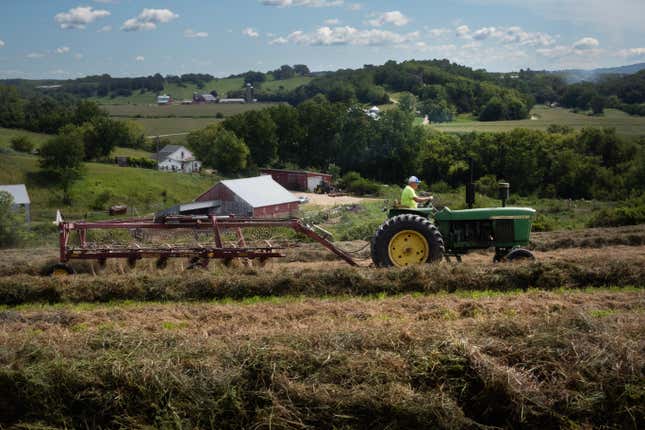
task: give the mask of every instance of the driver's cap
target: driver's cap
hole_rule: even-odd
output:
[[[419,183],[421,182],[418,177],[414,176],[412,176],[408,179],[408,183]]]

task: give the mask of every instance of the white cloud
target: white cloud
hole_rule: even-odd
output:
[[[80,6],[71,9],[67,12],[62,12],[55,15],[54,20],[59,24],[61,29],[85,29],[87,25],[98,19],[112,15],[108,10],[98,10],[88,6]]]
[[[642,47],[638,48],[629,48],[618,51],[617,56],[625,58],[632,57],[645,56],[645,47]]]
[[[204,38],[208,37],[208,33],[203,31],[197,32],[191,29],[186,29],[184,32],[184,37],[189,38]]]
[[[597,39],[590,37],[584,37],[582,38],[577,41],[572,45],[573,49],[580,50],[585,50],[597,48],[599,46],[599,42]]]
[[[141,62],[145,61],[145,57],[140,55],[135,57],[135,61],[140,62]]]
[[[36,59],[43,58],[44,56],[44,54],[36,52],[33,52],[26,55],[26,57],[30,59]]]
[[[517,44],[523,46],[549,46],[555,43],[555,38],[546,33],[538,32],[527,32],[518,26],[512,26],[507,28],[503,27],[483,27],[471,33],[465,31],[463,38],[471,38],[475,40],[482,41],[488,39],[494,39],[507,44]]]
[[[157,24],[166,23],[178,18],[180,16],[168,9],[149,9],[145,8],[137,17],[126,20],[122,25],[121,30],[126,31],[131,31],[152,30],[156,29]]]
[[[56,49],[56,51],[57,54],[63,54],[68,53],[70,52],[70,48],[66,46],[62,46]]]
[[[0,40],[0,48],[4,47],[5,46],[5,42],[2,40]]]
[[[96,32],[111,32],[112,30],[112,26],[108,25],[102,27]]]
[[[75,53],[74,56],[75,59],[77,60],[81,60],[83,57],[83,55],[79,53]]]
[[[470,50],[475,49],[479,49],[482,45],[482,43],[477,41],[473,41],[471,42],[466,44],[461,47],[463,49]]]
[[[370,25],[378,27],[387,24],[391,24],[397,26],[403,26],[409,23],[411,20],[398,10],[397,10],[383,13],[379,15],[374,19],[367,21]]]
[[[248,27],[242,30],[242,32],[243,35],[253,38],[257,38],[259,35],[259,33],[257,31],[250,27]]]
[[[455,31],[456,36],[459,38],[470,38],[470,28],[466,25],[462,25],[458,27],[457,27]]]
[[[476,40],[483,40],[489,37],[495,33],[495,27],[485,27],[475,31],[472,35],[472,38]]]
[[[626,29],[642,32],[643,26],[643,16],[645,16],[645,2],[641,0],[536,0],[527,1],[508,0],[468,0],[472,2],[483,4],[487,6],[506,5],[516,8],[522,8],[530,10],[536,15],[545,17],[549,19],[564,21],[568,24],[575,23],[591,23],[600,28],[608,30],[617,35],[624,35]]]
[[[323,26],[312,32],[295,31],[287,36],[275,39],[270,42],[272,44],[282,44],[290,42],[302,45],[313,46],[347,45],[370,46],[397,45],[413,41],[419,38],[419,32],[414,32],[406,34],[402,34],[390,31],[374,29],[366,30],[360,30],[350,26],[334,27]]]
[[[441,37],[451,32],[452,31],[446,28],[438,28],[430,29],[426,28],[427,33],[432,37]]]
[[[340,24],[340,20],[336,18],[332,18],[334,19],[328,19],[323,22],[326,25],[336,25]]]
[[[347,9],[351,11],[357,11],[362,10],[363,6],[362,4],[358,3],[352,3],[347,6]]]
[[[332,7],[341,6],[344,4],[344,0],[260,0],[260,3],[267,6],[290,7],[298,6],[311,7]]]
[[[537,49],[536,52],[546,57],[553,58],[558,58],[576,56],[582,56],[590,58],[594,57],[604,51],[598,48],[600,44],[597,39],[589,37],[585,37],[575,42],[571,45],[558,45],[553,47]]]
[[[270,45],[281,45],[286,44],[290,41],[287,38],[283,37],[278,37],[274,39],[273,39],[270,41],[269,42]]]

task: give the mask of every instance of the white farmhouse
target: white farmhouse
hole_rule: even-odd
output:
[[[196,160],[192,152],[184,146],[176,145],[166,145],[163,149],[156,154],[156,158],[159,170],[171,171],[189,173],[198,172],[201,168],[202,163],[200,161]]]

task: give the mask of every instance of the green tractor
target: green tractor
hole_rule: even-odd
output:
[[[379,267],[387,267],[392,266],[403,267],[411,265],[437,262],[445,258],[455,257],[459,261],[469,250],[495,248],[494,262],[534,258],[533,254],[523,247],[529,244],[531,228],[536,211],[530,208],[505,207],[509,187],[508,183],[500,183],[500,195],[504,207],[472,209],[474,198],[474,188],[471,183],[467,189],[467,202],[471,209],[457,210],[451,210],[447,207],[439,210],[432,206],[415,208],[416,209],[395,207],[388,210],[388,219],[381,225],[372,239],[371,254],[374,264]]]

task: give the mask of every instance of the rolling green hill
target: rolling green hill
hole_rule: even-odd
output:
[[[110,193],[106,206],[117,204],[125,204],[136,209],[136,213],[142,215],[181,202],[190,201],[216,182],[218,177],[195,174],[182,174],[135,168],[124,168],[113,165],[94,163],[85,163],[86,173],[84,178],[75,183],[71,192],[73,203],[71,207],[64,206],[61,201],[61,191],[40,179],[38,173],[38,158],[26,155],[0,154],[0,184],[11,184],[26,183],[32,203],[32,220],[37,221],[48,221],[54,218],[56,209],[61,209],[68,218],[82,217],[87,213],[97,212],[93,216],[98,218],[105,217],[105,212],[100,212],[92,207],[98,196],[103,193]]]
[[[240,77],[215,79],[205,83],[201,89],[195,84],[191,83],[179,84],[165,82],[163,93],[170,95],[176,100],[192,99],[193,93],[208,93],[214,90],[223,97],[229,92],[244,88],[244,78]],[[131,96],[125,97],[94,97],[90,99],[102,104],[112,105],[135,104],[156,104],[156,93],[135,91]],[[315,78],[304,76],[297,76],[292,78],[281,80],[269,80],[259,85],[259,88],[267,90],[277,90],[282,88],[286,91],[290,91],[300,86],[310,82]]]
[[[10,148],[10,140],[16,136],[24,136],[30,139],[34,144],[35,148],[39,148],[45,141],[52,137],[52,135],[40,133],[36,133],[24,130],[16,129],[0,128],[0,148]],[[145,157],[149,157],[153,154],[143,150],[121,147],[115,147],[111,155],[112,156]]]
[[[10,143],[11,139],[15,137],[22,136],[26,137],[32,141],[36,147],[40,147],[51,135],[40,133],[36,133],[24,130],[16,129],[12,129],[4,128],[0,127],[0,148],[10,148]]]

